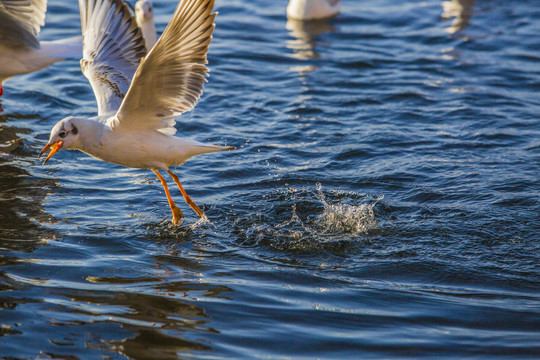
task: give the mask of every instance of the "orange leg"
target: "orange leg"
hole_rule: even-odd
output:
[[[173,215],[173,221],[172,219],[173,224],[177,225],[183,217],[183,213],[181,211],[175,204],[171,197],[165,180],[157,170],[152,170],[156,175],[161,182],[162,185],[164,189]]]
[[[187,194],[181,184],[178,177],[173,173],[169,170],[167,170],[167,171],[174,181],[178,186],[187,204],[196,212],[199,217],[201,217],[204,215],[202,211],[200,209],[194,202]]]

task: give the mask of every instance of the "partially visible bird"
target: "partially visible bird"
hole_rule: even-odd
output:
[[[183,215],[171,197],[165,180],[158,170],[166,171],[178,186],[187,202],[201,218],[204,214],[185,192],[177,176],[169,170],[170,166],[183,164],[190,157],[200,154],[234,149],[234,147],[213,145],[173,136],[176,131],[174,117],[193,109],[200,97],[208,74],[207,54],[214,27],[213,0],[182,0],[163,34],[147,56],[140,30],[132,19],[127,6],[120,0],[79,0],[84,49],[81,64],[83,72],[90,82],[98,102],[98,115],[92,118],[68,117],[58,122],[52,129],[49,141],[41,152],[40,157],[46,150],[51,149],[44,163],[60,149],[77,149],[105,161],[129,167],[151,169],[162,183],[173,215],[173,223],[178,224]]]
[[[287,17],[291,19],[302,20],[318,20],[333,17],[339,14],[340,10],[340,0],[290,0],[287,9]]]
[[[153,9],[152,2],[149,0],[139,0],[135,5],[135,15],[136,21],[143,34],[144,40],[145,40],[146,48],[148,51],[154,46],[157,41],[157,34],[155,25]]]
[[[3,82],[13,76],[37,71],[47,67],[56,62],[69,58],[80,59],[82,54],[82,40],[81,36],[52,41],[39,41],[37,37],[44,23],[47,6],[47,0],[1,0],[0,5],[0,97],[3,93]]]

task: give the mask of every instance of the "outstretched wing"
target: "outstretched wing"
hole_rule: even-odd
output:
[[[82,71],[89,81],[93,89],[98,105],[98,114],[101,115],[118,110],[129,87],[134,74],[141,60],[146,54],[145,46],[142,34],[138,27],[127,6],[122,0],[79,0],[83,41],[83,58],[81,62]]]
[[[204,83],[209,70],[206,66],[208,50],[214,28],[214,19],[216,15],[211,13],[214,5],[214,0],[183,0],[178,6],[170,22],[160,38],[138,68],[128,92],[116,116],[111,122],[110,127],[120,126],[136,129],[153,129],[169,134],[175,134],[173,117],[193,109],[202,93]]]
[[[40,47],[37,37],[41,28],[44,24],[45,16],[47,8],[47,0],[2,0],[0,3],[0,43],[10,46],[26,46],[36,48]]]

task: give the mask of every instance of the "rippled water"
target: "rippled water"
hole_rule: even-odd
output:
[[[238,151],[198,156],[176,170],[189,194],[203,209],[209,220],[200,222],[176,190],[172,193],[187,215],[181,227],[170,225],[170,212],[160,184],[150,171],[127,169],[95,160],[79,152],[61,151],[43,167],[36,158],[55,122],[68,115],[91,115],[97,112],[93,94],[76,61],[69,61],[6,82],[0,121],[0,357],[6,359],[203,359],[532,358],[540,356],[540,36],[540,1],[465,0],[441,1],[343,0],[343,15],[331,21],[305,24],[285,20],[286,1],[217,0],[216,34],[209,53],[211,77],[199,106],[181,119],[178,132],[190,138],[236,146]],[[80,33],[76,2],[51,0],[43,40]],[[163,29],[177,2],[155,1],[159,30]]]

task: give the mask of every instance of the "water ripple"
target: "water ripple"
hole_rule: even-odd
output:
[[[197,140],[236,146],[238,150],[195,157],[175,170],[188,193],[206,214],[202,220],[185,204],[177,188],[170,193],[186,216],[178,227],[170,224],[171,213],[160,183],[150,171],[120,168],[74,151],[61,151],[44,166],[36,159],[55,122],[68,115],[92,116],[97,111],[92,91],[76,60],[58,63],[42,71],[6,80],[0,117],[0,358],[117,359],[276,359],[437,358],[441,359],[538,358],[540,220],[538,94],[539,5],[537,1],[508,2],[479,0],[377,1],[343,0],[343,14],[328,21],[305,23],[285,19],[285,2],[223,0],[216,3],[216,27],[209,54],[210,77],[198,107],[178,119],[178,134]],[[78,3],[50,0],[42,40],[80,34]],[[158,29],[162,32],[177,2],[163,0],[154,4]]]

